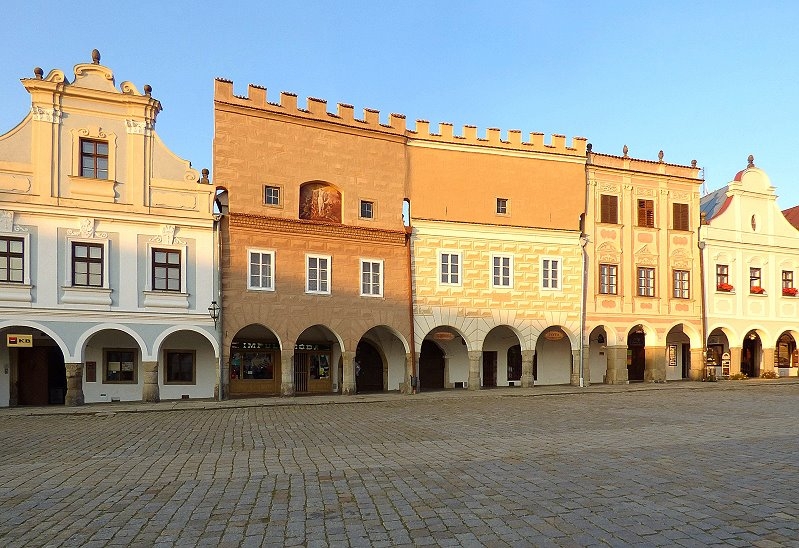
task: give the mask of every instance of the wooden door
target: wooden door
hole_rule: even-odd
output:
[[[497,351],[483,351],[483,387],[497,387]]]
[[[444,388],[444,353],[434,342],[425,340],[422,345],[419,362],[419,376],[420,390],[432,390]]]

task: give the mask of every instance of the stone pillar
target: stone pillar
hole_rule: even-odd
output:
[[[665,382],[666,377],[667,347],[645,347],[645,363],[644,380],[647,382]]]
[[[148,362],[142,362],[143,371],[144,371],[142,398],[144,402],[156,403],[160,401],[160,393],[158,380],[159,370],[157,361],[152,361]]]
[[[414,394],[416,389],[412,385],[411,377],[413,377],[415,372],[418,377],[418,354],[414,353],[406,353],[405,358],[405,380],[403,386],[403,393],[407,395]]]
[[[774,346],[769,348],[762,348],[761,357],[762,355],[761,366],[759,370],[759,374],[763,374],[765,372],[775,372],[774,362],[775,350]]]
[[[590,347],[587,345],[583,347],[583,352],[582,356],[583,360],[583,382],[586,387],[590,385]]]
[[[282,350],[281,355],[281,381],[280,392],[281,396],[291,397],[295,395],[294,372],[294,354]]]
[[[356,353],[352,351],[346,351],[342,353],[343,365],[343,378],[341,382],[342,390],[342,395],[355,395],[357,390],[356,385],[355,370],[355,366],[354,362]]]
[[[82,388],[83,380],[83,363],[65,363],[67,387],[65,399],[65,406],[79,406],[85,403],[84,393]]]
[[[571,386],[579,386],[580,382],[580,349],[572,349],[571,369],[570,382]]]
[[[730,347],[729,351],[731,360],[730,365],[730,375],[735,375],[741,373],[741,365],[742,347]]]
[[[705,359],[704,350],[700,348],[691,348],[690,353],[689,380],[698,381],[702,380],[705,364]]]
[[[522,362],[521,385],[522,387],[529,388],[534,386],[533,364],[534,360],[535,352],[534,350],[522,350]]]
[[[482,351],[468,351],[469,365],[468,390],[478,390],[481,388],[480,371],[482,356]]]
[[[608,384],[628,384],[627,355],[627,346],[608,346],[605,351],[606,353],[607,369],[605,382]]]

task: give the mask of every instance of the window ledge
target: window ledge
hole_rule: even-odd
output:
[[[115,189],[116,181],[109,179],[97,179],[78,176],[73,175],[69,177],[70,181],[70,196],[72,197],[95,201],[109,202],[113,203],[116,198],[116,194]]]
[[[0,282],[0,301],[20,303],[32,303],[32,296],[31,291],[33,286],[29,284],[25,284],[9,282]]]
[[[83,287],[68,286],[62,288],[62,292],[61,302],[67,304],[80,304],[106,306],[110,306],[112,303],[111,295],[113,290],[107,288]]]
[[[189,293],[161,291],[143,291],[145,308],[164,308],[185,309],[189,308]]]

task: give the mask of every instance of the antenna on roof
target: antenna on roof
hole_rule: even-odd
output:
[[[702,194],[703,196],[708,194],[706,179],[705,174],[705,167],[701,167],[700,173],[702,180]]]

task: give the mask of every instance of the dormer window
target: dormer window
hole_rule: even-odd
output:
[[[105,179],[109,179],[109,147],[107,141],[102,141],[86,139],[81,139],[80,144],[80,176],[88,178]]]

